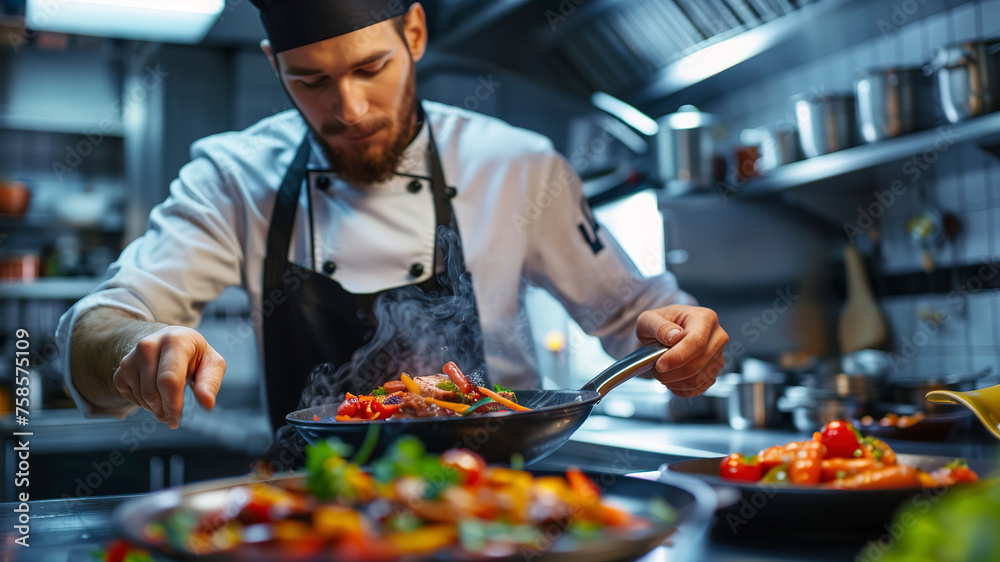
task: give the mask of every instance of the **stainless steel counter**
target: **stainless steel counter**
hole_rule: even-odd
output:
[[[693,457],[711,457],[734,451],[755,451],[771,445],[809,437],[805,434],[782,430],[736,431],[718,424],[681,425],[644,422],[595,416],[588,420],[568,444],[538,466],[564,467],[573,464],[625,474],[652,470],[662,464]],[[0,533],[3,537],[0,555],[1,560],[60,561],[91,561],[91,553],[113,538],[110,515],[116,506],[132,496],[108,496],[104,497],[33,501],[30,505],[31,521],[30,550],[14,545],[13,520],[15,503],[0,504]],[[793,540],[755,542],[741,538],[741,543],[728,538],[717,527],[702,545],[697,560],[728,561],[801,560],[850,560],[857,551],[857,546],[848,544],[798,544]],[[982,441],[972,435],[967,439],[931,444],[890,442],[898,451],[991,459],[996,458],[998,450],[996,442]],[[677,560],[677,554],[669,547],[659,547],[644,558],[641,562],[665,562]]]

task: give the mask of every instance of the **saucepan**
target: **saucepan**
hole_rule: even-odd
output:
[[[519,402],[531,411],[464,417],[442,417],[378,421],[340,422],[332,421],[340,404],[330,404],[303,409],[289,414],[286,419],[308,443],[315,444],[329,438],[335,438],[356,448],[373,447],[376,455],[402,434],[414,435],[422,441],[430,452],[443,452],[456,446],[478,451],[489,463],[508,463],[515,454],[520,454],[526,464],[537,461],[554,452],[584,423],[597,403],[609,392],[631,378],[650,371],[659,357],[670,348],[657,343],[643,347],[613,364],[577,390],[514,390]]]

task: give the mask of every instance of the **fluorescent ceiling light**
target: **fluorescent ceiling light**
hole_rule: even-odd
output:
[[[196,43],[202,40],[214,24],[225,7],[225,0],[27,0],[25,20],[28,28],[44,31],[138,40],[179,43]]]
[[[596,92],[592,94],[591,103],[596,107],[612,115],[636,130],[648,136],[653,136],[657,134],[658,130],[658,126],[657,122],[634,107],[604,92]]]

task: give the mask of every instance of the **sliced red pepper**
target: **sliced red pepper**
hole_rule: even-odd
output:
[[[591,501],[597,501],[600,497],[600,489],[589,477],[576,467],[569,467],[566,471],[566,476],[572,490],[584,498]]]

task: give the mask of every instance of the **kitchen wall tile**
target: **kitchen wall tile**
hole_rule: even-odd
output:
[[[897,50],[897,55],[900,65],[905,66],[921,66],[927,62],[927,58],[921,47],[921,26],[915,23],[902,26],[895,35],[895,39]]]
[[[924,21],[925,35],[927,43],[925,47],[928,60],[933,56],[933,49],[937,46],[949,42],[950,33],[950,27],[947,22],[947,16],[948,12],[942,12],[929,17]]]
[[[940,154],[937,161],[932,164],[927,174],[929,181],[929,202],[944,209],[953,211],[961,208],[963,197],[960,190],[959,170],[957,160],[960,150],[949,150]]]
[[[964,209],[982,208],[984,202],[989,199],[989,190],[987,173],[989,165],[987,158],[993,158],[983,151],[977,149],[961,150],[960,167],[963,171],[962,177],[964,192]]]
[[[968,297],[968,310],[969,338],[968,343],[972,346],[996,346],[997,335],[994,331],[995,327],[996,301],[993,294],[981,292]]]
[[[984,37],[988,37],[1000,35],[1000,0],[983,0],[981,8],[982,12],[982,24]]]
[[[952,40],[956,41],[969,40],[978,37],[978,26],[976,22],[976,16],[978,13],[976,2],[969,2],[951,9],[949,13],[952,32]]]
[[[955,244],[958,251],[958,259],[960,263],[969,264],[979,263],[990,254],[990,243],[989,216],[993,210],[983,209],[968,212],[958,215],[961,222],[961,230],[958,235]]]
[[[905,237],[905,218],[900,217],[881,221],[883,265],[887,274],[891,274],[908,272],[913,270],[915,261],[918,259],[913,247]]]

